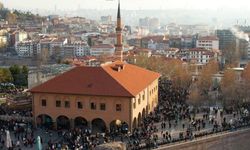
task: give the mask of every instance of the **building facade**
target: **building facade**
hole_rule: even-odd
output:
[[[115,47],[113,45],[107,44],[100,44],[98,45],[92,46],[90,49],[90,54],[93,56],[98,56],[107,55],[109,56],[114,54],[115,52]]]
[[[199,48],[203,48],[208,50],[212,50],[214,49],[218,50],[219,48],[219,39],[215,36],[207,36],[203,37],[199,37],[197,41],[196,42],[196,47]]]
[[[154,110],[158,103],[158,80],[160,76],[158,73],[153,72],[140,68],[136,66],[119,62],[114,62],[114,63],[99,67],[77,67],[38,86],[30,90],[33,96],[33,111],[35,123],[36,126],[43,126],[52,127],[58,129],[67,129],[77,127],[89,128],[93,131],[102,132],[106,130],[112,130],[113,126],[118,126],[122,123],[127,125],[130,131],[141,124],[143,118],[145,117]],[[140,78],[142,74],[145,78]]]

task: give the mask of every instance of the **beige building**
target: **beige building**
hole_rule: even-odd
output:
[[[129,64],[123,62],[123,57],[122,34],[120,8],[120,2],[118,8],[116,33],[117,37],[117,43],[115,49],[113,48],[115,55],[117,61],[100,67],[77,67],[54,78],[30,90],[33,96],[33,101],[32,105],[34,118],[34,124],[37,126],[44,126],[49,128],[64,129],[75,128],[73,127],[89,128],[93,131],[103,132],[107,130],[113,130],[118,128],[122,130],[130,131],[141,124],[143,118],[148,114],[154,110],[158,103],[158,81],[160,74]]]
[[[36,126],[42,126],[51,127],[59,129],[67,129],[77,127],[89,128],[94,131],[103,132],[107,129],[112,129],[113,126],[118,127],[122,125],[126,125],[130,131],[131,130],[139,125],[144,117],[151,112],[152,112],[158,103],[158,80],[160,76],[159,74],[133,65],[124,63],[119,61],[100,67],[77,67],[50,80],[30,90],[33,96],[33,111],[35,123]]]

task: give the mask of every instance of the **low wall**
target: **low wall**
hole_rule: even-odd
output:
[[[211,136],[203,137],[199,139],[188,142],[175,144],[174,145],[162,146],[157,149],[160,150],[166,150],[164,149],[171,150],[249,150],[250,148],[250,129],[243,129],[234,132],[220,133]]]

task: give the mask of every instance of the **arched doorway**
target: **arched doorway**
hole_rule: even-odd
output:
[[[150,114],[149,113],[149,106],[147,104],[146,109],[146,115]]]
[[[45,128],[50,129],[52,129],[53,125],[53,121],[51,117],[50,116],[45,114],[40,114],[42,115],[38,115],[36,119],[37,127]]]
[[[146,115],[145,107],[142,112],[142,117],[143,119],[147,116]]]
[[[141,126],[142,120],[142,116],[140,112],[138,115],[138,126]]]
[[[137,126],[137,121],[136,116],[133,121],[132,127],[133,127],[134,130]]]
[[[102,133],[106,131],[106,126],[105,122],[101,119],[99,118],[95,118],[97,119],[92,120],[91,125],[92,123],[92,132],[95,133],[99,133],[97,132]]]
[[[129,126],[126,122],[122,122],[121,129],[121,133],[126,134],[127,134],[129,130]]]
[[[68,117],[64,116],[61,116],[57,117],[57,129],[69,129],[70,127],[70,121]]]
[[[119,120],[113,120],[110,124],[110,132],[113,133],[117,133],[121,131],[122,122]]]
[[[82,117],[76,117],[74,121],[74,124],[76,128],[81,128],[85,129],[88,128],[88,123],[86,119]]]

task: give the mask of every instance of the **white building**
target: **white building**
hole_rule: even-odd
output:
[[[68,43],[68,42],[67,38],[59,38],[61,39],[57,38],[55,38],[51,40],[50,44],[49,55],[51,56],[56,53],[55,50],[56,47],[62,48],[63,46],[64,45]]]
[[[217,49],[219,49],[219,41],[218,37],[214,36],[205,36],[203,37],[199,37],[197,41],[196,42],[196,47],[199,48],[204,48],[208,50]]]
[[[27,39],[28,37],[28,36],[27,32],[23,31],[15,31],[13,34],[14,38],[13,36],[14,40],[13,38],[12,41],[14,45],[18,43],[19,42],[21,42]]]
[[[166,57],[171,58],[176,58],[177,56],[178,51],[179,53],[179,49],[177,48],[170,48],[166,50],[165,49],[165,53]]]
[[[76,57],[78,57],[85,56],[90,54],[90,48],[86,42],[79,41],[75,41],[72,45],[74,46],[74,53]]]
[[[213,57],[214,59],[215,54],[212,52],[208,50],[201,48],[193,48],[195,49],[190,49],[188,52],[188,58],[189,60],[194,62],[198,64],[207,64]]]
[[[247,52],[247,56],[250,61],[250,42],[248,43]]]
[[[37,52],[35,52],[37,49],[37,43],[33,41],[29,40],[30,41],[24,41],[16,43],[15,47],[16,53],[17,51],[18,56],[23,57],[31,57]]]
[[[94,56],[109,55],[113,55],[115,50],[115,49],[114,45],[106,44],[99,44],[101,45],[96,45],[91,47],[90,52],[91,55]]]

